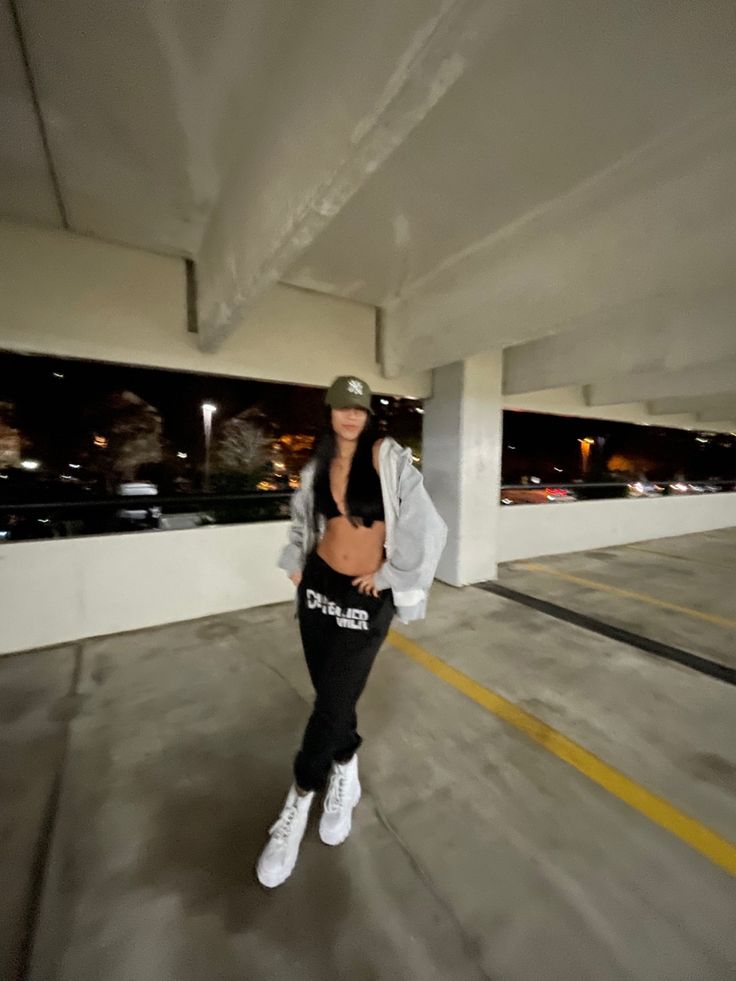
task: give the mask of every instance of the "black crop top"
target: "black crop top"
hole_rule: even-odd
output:
[[[328,469],[315,481],[314,491],[315,509],[320,514],[328,521],[333,518],[342,516],[331,490]],[[376,496],[377,513],[371,519],[361,515],[355,515],[365,527],[371,527],[375,520],[384,521],[385,517],[381,490],[380,479],[376,472],[375,477],[375,488],[372,488]]]
[[[317,512],[322,515],[327,520],[340,516],[340,512],[332,494],[327,473],[326,472],[316,481],[314,490],[315,496],[315,507]]]

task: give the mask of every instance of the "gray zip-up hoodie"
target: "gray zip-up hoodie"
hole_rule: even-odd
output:
[[[386,522],[385,561],[374,576],[377,589],[391,588],[398,617],[405,623],[426,617],[427,597],[447,538],[447,527],[434,506],[424,486],[422,476],[412,463],[411,450],[401,447],[392,437],[383,438],[379,452],[379,471]],[[314,463],[310,461],[302,471],[300,488],[292,497],[289,542],[281,553],[278,565],[289,574],[302,570],[307,557],[324,533],[325,520],[318,516],[318,534],[316,540],[312,530]]]

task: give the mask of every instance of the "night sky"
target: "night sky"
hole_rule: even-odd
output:
[[[63,466],[80,430],[83,410],[112,392],[131,391],[158,410],[162,418],[164,438],[175,452],[182,451],[197,459],[203,450],[201,403],[209,400],[218,406],[214,425],[253,407],[260,409],[269,420],[275,433],[316,433],[321,430],[324,418],[324,389],[146,368],[0,352],[0,401],[15,404],[15,424],[30,443],[29,451],[43,461]],[[422,403],[406,400],[390,400],[397,438],[419,435],[421,421],[419,416],[408,415],[410,407]]]
[[[593,439],[588,480],[611,480],[606,464],[614,457],[624,457],[632,464],[632,470],[656,480],[668,480],[679,474],[687,478],[702,479],[710,477],[731,479],[736,478],[736,439],[727,434],[710,434],[669,428],[566,416],[557,416],[521,411],[505,411],[504,417],[503,480],[509,483],[518,481],[523,475],[536,475],[547,481],[565,482],[579,477],[581,462],[579,439]]]
[[[131,391],[156,408],[162,416],[165,435],[177,450],[192,453],[198,449],[202,434],[201,402],[212,401],[218,406],[217,418],[225,420],[254,405],[259,405],[282,432],[305,431],[305,421],[318,425],[322,415],[322,391],[316,389],[170,371],[0,353],[0,400],[16,403],[16,425],[37,445],[39,455],[53,453],[52,446],[67,443],[70,432],[75,429],[83,409],[111,392]]]
[[[51,466],[63,467],[79,434],[84,409],[112,392],[130,390],[157,409],[163,420],[163,434],[173,451],[182,451],[199,460],[202,450],[202,401],[213,401],[218,407],[216,420],[223,421],[251,407],[259,407],[270,421],[275,433],[316,432],[322,426],[324,389],[143,368],[0,352],[0,400],[15,404],[15,423],[29,444],[26,450]],[[648,476],[665,480],[680,472],[695,479],[709,477],[736,478],[736,440],[724,435],[698,438],[697,432],[516,411],[504,413],[503,477],[506,482],[516,482],[524,475],[536,474],[545,480],[561,481],[579,476],[581,438],[595,438],[589,479],[606,479],[605,462],[616,453],[647,464]],[[386,415],[390,432],[400,441],[417,443],[422,417],[414,411],[421,403],[408,400],[391,400],[389,407],[376,406]]]

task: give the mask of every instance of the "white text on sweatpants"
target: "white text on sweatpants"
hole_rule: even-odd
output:
[[[323,614],[334,618],[338,627],[350,629],[367,631],[369,616],[367,611],[357,608],[348,608],[344,610],[339,606],[322,594],[307,587],[306,595],[307,608],[311,610],[320,609]]]

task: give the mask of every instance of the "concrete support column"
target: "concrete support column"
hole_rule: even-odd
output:
[[[501,468],[502,412],[502,356],[500,350],[476,355],[466,360],[435,369],[433,373],[433,396],[425,404],[423,447],[423,471],[427,488],[448,526],[448,541],[436,577],[449,584],[459,586],[496,577]]]

